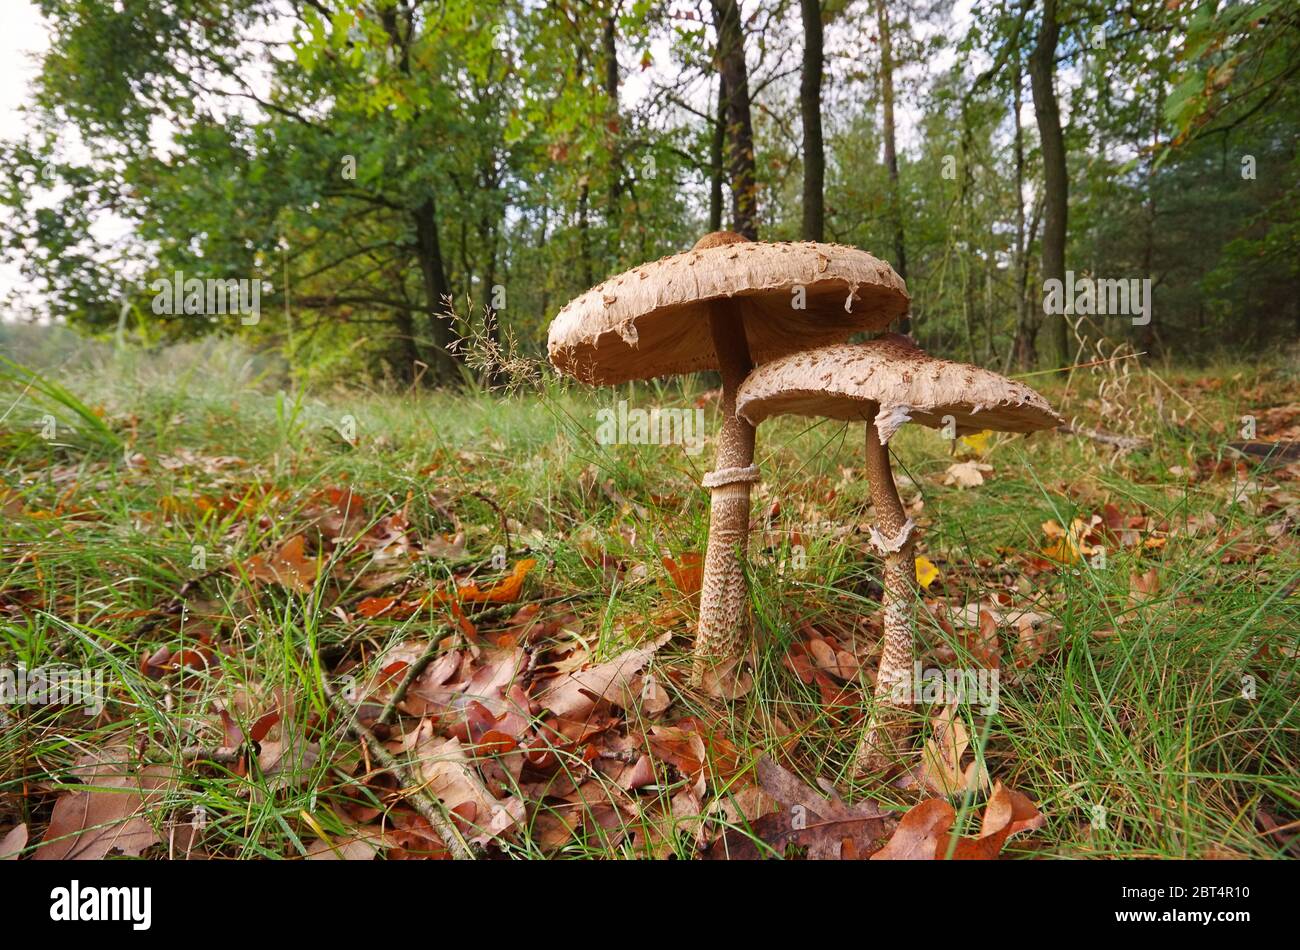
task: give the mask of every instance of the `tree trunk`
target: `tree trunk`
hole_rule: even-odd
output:
[[[1158,154],[1161,129],[1161,120],[1164,114],[1165,102],[1164,83],[1160,82],[1153,110],[1151,148],[1145,179],[1146,197],[1144,204],[1144,236],[1142,278],[1150,278],[1154,287],[1153,267],[1156,236],[1156,222],[1158,216],[1155,193],[1155,161]],[[1151,359],[1159,358],[1159,340],[1155,332],[1155,325],[1153,320],[1141,328],[1141,345]],[[1148,308],[1153,303],[1147,299]]]
[[[727,124],[730,145],[729,168],[733,208],[732,230],[751,240],[758,239],[756,198],[757,192],[753,134],[742,21],[737,0],[711,0],[718,43],[719,66],[727,96]]]
[[[441,317],[445,298],[449,293],[438,231],[435,201],[430,193],[415,212],[417,246],[431,341],[436,351],[430,374],[430,383],[448,383],[458,380],[457,368],[459,359],[452,344],[460,342],[450,321]]]
[[[550,211],[549,200],[544,196],[540,211],[540,219],[536,247],[537,251],[542,251],[547,245]],[[550,289],[548,281],[542,280],[540,288],[540,309],[541,313],[549,315],[550,311]]]
[[[428,377],[431,383],[446,383],[458,381],[458,359],[452,344],[458,342],[453,325],[440,317],[445,297],[449,291],[439,236],[435,201],[431,188],[422,203],[412,211],[416,231],[418,262],[420,268],[431,342],[437,351]],[[413,28],[408,15],[400,20],[398,8],[388,8],[381,13],[381,22],[397,58],[399,70],[406,75],[411,74],[410,43]],[[418,329],[410,312],[399,314],[399,330],[409,341],[407,356],[413,362],[421,358],[417,337]]]
[[[610,273],[617,269],[621,239],[621,201],[623,172],[619,140],[621,132],[621,124],[619,106],[619,86],[620,82],[617,55],[616,19],[612,13],[605,18],[603,26],[603,48],[605,64],[605,91],[607,102],[607,124],[606,131],[609,143],[609,159],[606,218],[609,225],[609,237]]]
[[[1030,308],[1028,292],[1029,260],[1029,243],[1026,228],[1024,201],[1024,182],[1025,160],[1023,128],[1020,117],[1022,105],[1022,79],[1020,55],[1018,50],[1015,54],[1013,108],[1016,204],[1016,326],[1013,350],[1019,368],[1023,370],[1031,369],[1034,355],[1034,341],[1030,326],[1033,314]]]
[[[1068,184],[1066,158],[1058,104],[1054,84],[1055,58],[1059,34],[1057,15],[1057,0],[1044,0],[1044,11],[1035,47],[1029,58],[1031,87],[1044,164],[1044,231],[1042,241],[1042,277],[1044,281],[1055,279],[1064,283],[1068,206]],[[1051,357],[1059,368],[1069,363],[1068,331],[1065,316],[1052,314],[1048,321]]]
[[[1024,370],[1034,369],[1038,364],[1037,349],[1037,338],[1042,325],[1042,318],[1030,292],[1030,277],[1033,265],[1033,259],[1029,251],[1037,236],[1042,216],[1042,197],[1035,196],[1030,220],[1026,234],[1026,252],[1022,263],[1021,282],[1021,291],[1026,301],[1025,320],[1021,326],[1016,357],[1018,366]]]
[[[711,172],[710,193],[710,217],[709,232],[716,232],[722,230],[724,167],[724,152],[726,137],[726,128],[727,96],[723,77],[719,74],[716,118],[710,149],[710,168]]]
[[[397,358],[399,362],[396,375],[401,382],[411,384],[417,377],[417,364],[422,363],[418,342],[414,311],[405,309],[397,309],[396,314],[398,337]]]
[[[821,94],[823,78],[823,29],[820,0],[801,0],[804,40],[804,52],[800,96],[803,136],[803,162],[804,166],[803,189],[802,234],[804,240],[820,242],[824,240],[824,184],[825,162],[821,110]]]
[[[880,80],[882,92],[884,128],[884,151],[890,186],[890,211],[894,240],[894,269],[905,282],[907,273],[903,219],[896,148],[896,130],[894,104],[894,70],[891,29],[884,0],[876,0],[875,5],[880,42]],[[909,315],[904,315],[899,322],[899,332],[907,334],[911,331]]]
[[[578,219],[580,264],[583,283],[590,288],[594,282],[594,276],[591,249],[589,213],[589,182],[587,176],[584,172],[580,185],[578,201]]]

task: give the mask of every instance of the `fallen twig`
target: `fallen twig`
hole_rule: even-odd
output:
[[[209,761],[216,764],[227,765],[235,764],[249,752],[248,747],[238,746],[212,748],[196,747],[184,747],[180,753],[182,759],[189,762]]]
[[[1065,424],[1056,427],[1055,431],[1065,434],[1082,436],[1101,443],[1113,446],[1124,451],[1132,451],[1149,447],[1152,442],[1148,439],[1120,435],[1086,427],[1070,424]]]
[[[1247,458],[1254,460],[1258,466],[1268,468],[1283,467],[1300,460],[1300,442],[1291,441],[1264,442],[1260,441],[1240,441],[1226,443],[1227,448]]]
[[[474,850],[457,829],[450,813],[442,802],[424,790],[422,783],[414,780],[407,768],[386,750],[378,738],[355,718],[354,710],[327,683],[322,686],[331,706],[344,718],[348,732],[364,743],[369,753],[381,766],[394,774],[404,789],[409,789],[406,799],[418,813],[428,821],[451,852],[454,860],[474,860]]]
[[[511,543],[508,520],[504,512],[498,504],[485,493],[478,491],[471,491],[469,494],[482,500],[494,510],[498,516],[501,528],[504,538],[504,547],[507,551],[510,549]]]
[[[434,658],[442,652],[440,631],[436,632],[430,645],[419,658],[409,665],[402,680],[384,707],[376,721],[378,725],[387,726],[395,715],[399,705],[405,697],[411,685],[427,668]]]

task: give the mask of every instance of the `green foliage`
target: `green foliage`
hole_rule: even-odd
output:
[[[7,217],[0,252],[19,265],[49,316],[92,332],[155,342],[226,333],[282,350],[305,378],[454,381],[462,376],[445,355],[480,340],[540,355],[548,322],[565,301],[611,273],[690,245],[707,223],[717,81],[711,24],[656,0],[548,4],[334,0],[288,7],[265,0],[41,0],[51,37],[23,139],[0,144],[0,203]],[[1057,90],[1067,122],[1071,210],[1067,264],[1078,273],[1153,279],[1156,325],[1146,330],[1112,319],[1107,334],[1186,355],[1226,338],[1258,346],[1295,333],[1297,141],[1297,15],[1291,3],[1142,2],[1119,11],[1095,0],[1062,0]],[[1024,70],[1040,16],[1038,5],[981,0],[956,30],[950,2],[890,4],[903,124],[899,180],[916,333],[927,346],[994,364],[1009,364],[1016,339],[1043,321],[1037,264],[1042,172]],[[826,3],[827,228],[829,237],[893,257],[872,4]],[[803,160],[798,123],[800,28],[797,4],[758,4],[746,21],[763,237],[798,237]],[[150,283],[180,271],[188,276],[265,280],[261,319],[153,313]],[[1018,82],[1024,95],[1019,195],[1012,102]],[[606,42],[612,32],[617,66],[611,79]]]

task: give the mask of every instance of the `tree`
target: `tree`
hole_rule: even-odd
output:
[[[804,240],[823,242],[825,229],[824,194],[825,160],[822,124],[823,40],[821,0],[800,0],[804,39],[804,52],[800,91],[800,103],[803,133],[803,205],[801,234]]]
[[[907,276],[907,266],[905,245],[903,211],[900,193],[896,141],[894,91],[894,63],[890,22],[885,0],[874,0],[880,46],[879,77],[881,91],[883,118],[884,152],[890,187],[890,210],[895,258],[893,264],[894,268],[906,282]],[[900,322],[900,332],[910,333],[910,320],[906,315]]]
[[[727,102],[727,137],[729,145],[728,169],[732,196],[732,230],[752,240],[758,239],[757,206],[757,178],[755,166],[754,138],[743,27],[737,0],[711,0],[717,43],[718,66]]]
[[[717,102],[714,122],[709,139],[710,202],[709,219],[709,231],[714,232],[722,229],[723,209],[724,204],[725,156],[728,99],[721,74],[717,81]]]
[[[1077,274],[1152,280],[1154,322],[1136,326],[1127,314],[1095,315],[1077,331],[1178,357],[1228,342],[1260,346],[1285,339],[1300,327],[1300,199],[1299,13],[1287,2],[1113,5],[1084,0],[974,0],[969,30],[952,36],[949,0],[872,0],[841,19],[841,0],[668,5],[652,0],[569,0],[551,5],[463,0],[322,0],[288,5],[256,0],[173,0],[167,4],[102,0],[41,0],[52,32],[27,135],[0,145],[0,254],[18,264],[48,316],[96,333],[135,332],[153,342],[224,332],[287,351],[299,375],[436,383],[500,378],[474,348],[520,346],[543,359],[547,326],[558,306],[611,272],[689,246],[702,230],[731,227],[764,237],[833,239],[881,252],[909,282],[919,341],[936,351],[1027,368],[1038,358],[1066,363],[1067,324],[1038,305],[1038,282],[1063,275],[1067,256]],[[254,326],[221,314],[153,314],[149,284],[178,271],[197,278],[258,278],[262,313]],[[109,214],[125,223],[125,239],[108,239],[97,225]],[[1033,102],[1037,131],[1020,125],[1021,98]],[[901,137],[904,98],[920,135]],[[860,55],[876,42],[880,59]]]
[[[1044,222],[1042,244],[1042,276],[1044,280],[1057,280],[1064,284],[1069,190],[1064,139],[1054,81],[1056,54],[1060,28],[1057,16],[1057,0],[1045,0],[1036,42],[1029,59],[1031,87],[1042,152],[1044,175]],[[1062,368],[1070,362],[1067,328],[1063,316],[1053,314],[1048,323],[1051,358]]]

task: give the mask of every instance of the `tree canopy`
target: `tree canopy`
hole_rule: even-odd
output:
[[[554,3],[399,0],[39,0],[50,34],[24,139],[3,143],[3,254],[23,267],[27,304],[89,332],[129,332],[149,342],[228,332],[284,348],[300,372],[453,383],[469,374],[491,377],[502,350],[541,353],[548,321],[566,300],[616,271],[687,247],[706,230],[729,226],[764,240],[826,239],[869,249],[905,274],[913,300],[910,330],[927,347],[991,365],[1049,368],[1071,362],[1081,341],[1098,335],[1185,358],[1233,345],[1265,346],[1300,335],[1298,181],[1300,10],[1282,0],[1138,2],[1118,8],[1091,0],[904,0],[699,0],[560,0]],[[175,275],[264,281],[256,322],[216,314],[154,313],[149,286]],[[1044,313],[1044,282],[1068,272],[1078,278],[1151,280],[1150,322],[1126,314]]]

